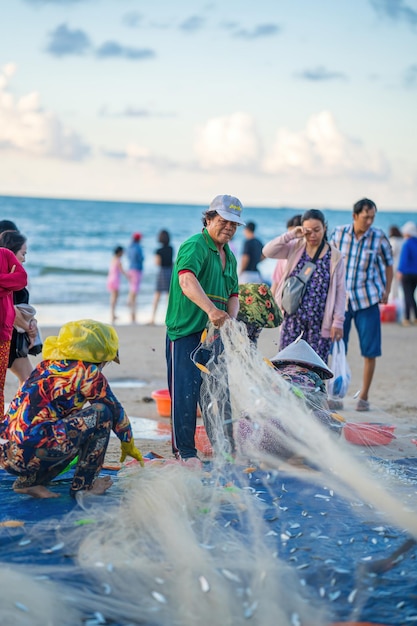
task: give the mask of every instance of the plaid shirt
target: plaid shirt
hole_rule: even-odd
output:
[[[331,236],[330,240],[341,252],[344,258],[346,270],[346,287],[347,297],[354,311],[365,309],[380,302],[385,289],[386,279],[385,267],[393,265],[393,260],[391,246],[388,239],[382,230],[378,228],[370,227],[358,241],[354,235],[353,224],[336,227]]]

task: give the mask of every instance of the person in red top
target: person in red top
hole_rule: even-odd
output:
[[[27,273],[12,251],[4,248],[0,248],[0,422],[3,418],[4,414],[4,388],[10,349],[10,345],[15,317],[15,310],[13,300],[13,292],[23,289],[27,284]]]

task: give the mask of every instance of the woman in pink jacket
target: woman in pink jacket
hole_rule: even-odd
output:
[[[4,387],[9,357],[10,345],[15,317],[15,311],[13,301],[13,292],[23,289],[27,283],[27,275],[23,267],[16,257],[13,252],[5,248],[0,248],[0,420],[2,420],[4,415]]]
[[[341,253],[327,242],[327,227],[323,213],[315,208],[304,213],[300,225],[267,243],[263,249],[264,257],[287,260],[286,269],[276,289],[275,298],[281,307],[282,290],[285,282],[288,277],[298,274],[306,263],[312,260],[320,245],[324,242],[323,248],[316,262],[316,268],[307,284],[303,298],[297,311],[290,315],[284,312],[284,321],[281,328],[280,351],[292,343],[302,332],[302,336],[327,364],[332,342],[343,338],[343,325],[346,301],[345,282],[345,267]]]

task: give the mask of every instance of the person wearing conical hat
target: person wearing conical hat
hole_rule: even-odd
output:
[[[337,436],[341,435],[343,424],[340,420],[333,416],[329,408],[325,381],[333,377],[333,373],[327,365],[308,343],[299,337],[293,342],[270,359],[277,372],[290,386],[294,394],[311,412],[312,416]],[[237,438],[240,449],[245,453],[246,445],[258,447],[268,453],[283,459],[289,459],[294,457],[294,451],[291,447],[290,439],[286,435],[285,429],[279,419],[271,417],[260,427],[253,424],[250,419],[243,417],[238,421]]]
[[[121,443],[121,463],[129,456],[143,465],[142,455],[135,445],[130,422],[122,406],[113,393],[102,371],[105,364],[112,361],[119,363],[117,334],[113,326],[87,319],[67,323],[62,326],[58,335],[46,337],[43,348],[44,360],[39,363],[28,378],[19,389],[0,425],[0,436],[8,441],[0,445],[0,467],[17,477],[13,487],[15,491],[39,498],[52,498],[60,496],[46,486],[78,456],[69,494],[74,497],[80,492],[103,494],[112,484],[109,476],[103,477],[98,476],[102,467],[111,431],[115,433]]]
[[[271,358],[272,363],[282,377],[292,386],[298,390],[297,395],[304,399],[308,408],[312,410],[314,416],[332,431],[340,436],[342,425],[340,421],[332,417],[329,407],[325,381],[333,377],[333,373],[327,365],[306,341],[299,338]]]
[[[328,379],[333,377],[333,373],[327,365],[306,341],[302,339],[298,339],[277,353],[270,361],[275,365],[293,363],[303,365],[316,372],[323,379]]]

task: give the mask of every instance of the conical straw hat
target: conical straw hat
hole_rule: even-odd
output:
[[[324,378],[332,378],[334,375],[327,365],[305,340],[297,339],[270,359],[274,363],[281,363],[288,362],[304,364],[321,370]]]

